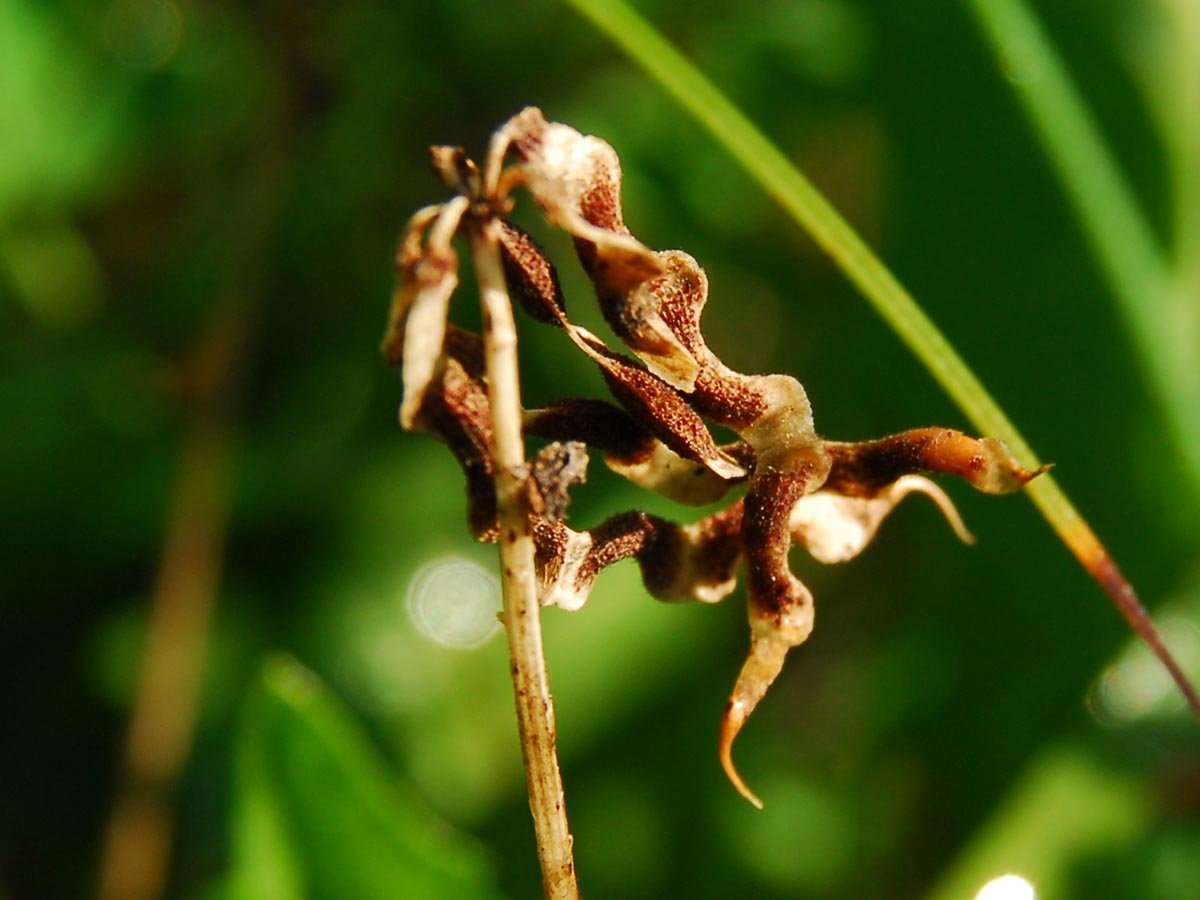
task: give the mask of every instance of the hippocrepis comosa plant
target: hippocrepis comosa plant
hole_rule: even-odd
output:
[[[522,632],[540,648],[536,604],[580,610],[602,568],[627,557],[636,558],[647,590],[659,600],[717,602],[734,591],[737,569],[745,563],[751,646],[721,720],[718,755],[730,780],[751,803],[762,806],[732,766],[731,749],[738,732],[781,670],[787,651],[805,641],[813,628],[814,598],[788,566],[793,541],[822,563],[849,561],[870,542],[885,517],[907,494],[922,493],[936,503],[960,538],[971,540],[948,496],[922,473],[955,474],[986,494],[1015,492],[1043,470],[1025,471],[1001,442],[944,428],[922,428],[863,443],[832,441],[818,437],[805,388],[789,374],[747,375],[727,367],[705,343],[701,320],[709,288],[703,268],[683,250],[650,250],[635,237],[622,219],[620,161],[610,145],[526,108],[495,132],[482,171],[459,147],[432,147],[433,166],[454,197],[416,212],[403,232],[396,261],[400,278],[382,351],[403,373],[402,426],[431,433],[448,445],[466,474],[469,527],[477,539],[500,542],[518,713],[531,692],[542,692],[549,722],[538,739],[521,720],[528,767],[547,740],[553,762],[553,724],[541,661],[525,672],[517,643]],[[520,407],[510,296],[534,319],[556,328],[596,365],[615,402],[567,398],[530,411]],[[633,510],[579,531],[567,519],[570,489],[585,479],[590,451],[599,452],[612,472],[685,505],[714,504],[744,485],[744,495],[698,521],[683,525]],[[570,319],[556,270],[530,236],[506,219],[519,187],[530,193],[551,225],[568,232],[607,322],[634,356],[622,355]],[[484,307],[483,335],[473,334],[446,321],[458,281],[457,236],[468,239]],[[523,434],[548,441],[531,461],[525,459]],[[718,445],[708,423],[731,429],[738,440]],[[556,761],[547,789],[562,799]],[[534,608],[520,606],[520,592],[537,592]],[[534,773],[529,783],[537,817]]]
[[[813,627],[813,597],[789,569],[788,552],[794,540],[822,563],[844,562],[861,552],[897,502],[910,493],[923,493],[936,503],[962,539],[971,540],[947,495],[922,472],[955,474],[985,493],[1012,493],[1041,472],[1023,470],[1000,442],[944,428],[921,428],[873,441],[846,443],[819,438],[804,387],[791,375],[746,375],[728,368],[705,343],[700,322],[709,289],[704,271],[687,252],[650,250],[634,237],[621,217],[621,167],[613,147],[527,108],[495,134],[482,174],[461,148],[433,147],[433,167],[456,195],[451,201],[421,210],[410,220],[397,253],[400,279],[383,348],[387,361],[402,367],[404,395],[399,418],[406,429],[432,432],[451,448],[467,477],[470,530],[481,541],[498,539],[495,436],[482,338],[446,322],[459,267],[452,237],[479,234],[499,252],[507,290],[533,319],[557,327],[596,365],[616,402],[566,398],[521,415],[525,433],[550,440],[531,463],[526,481],[540,603],[578,611],[603,567],[628,557],[637,558],[647,590],[659,600],[717,602],[733,592],[738,565],[746,563],[751,646],[722,720],[719,755],[731,780],[752,803],[760,804],[733,769],[729,753],[735,736],[780,671],[787,651],[805,641]],[[575,531],[565,522],[570,488],[585,479],[589,448],[601,452],[610,470],[685,505],[714,504],[744,482],[745,496],[691,525],[681,525],[637,511],[618,515],[590,529]],[[551,224],[568,231],[606,319],[637,359],[615,353],[597,336],[570,321],[555,268],[530,236],[506,219],[516,187],[527,188]],[[740,439],[718,446],[705,420],[727,427]]]

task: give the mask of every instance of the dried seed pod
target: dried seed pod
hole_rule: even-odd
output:
[[[604,312],[618,334],[650,370],[677,389],[691,391],[700,366],[659,315],[650,297],[641,303],[636,289],[662,271],[658,256],[632,237],[623,222],[620,201],[621,167],[614,149],[601,139],[583,135],[569,126],[547,122],[538,110],[529,108],[513,119],[506,128],[523,161],[521,177],[549,219],[573,235],[583,265],[596,286]]]
[[[746,785],[734,767],[731,754],[733,742],[744,724],[782,669],[787,651],[805,641],[813,628],[813,599],[811,593],[791,572],[788,561],[791,538],[790,520],[793,510],[805,494],[809,477],[804,471],[757,471],[745,499],[742,539],[747,572],[748,607],[751,630],[750,651],[737,679],[721,723],[719,745],[719,755],[727,776],[743,796],[757,807],[762,808],[762,802]]]
[[[656,376],[607,348],[602,341],[583,328],[572,326],[567,330],[577,345],[600,366],[610,391],[627,411],[642,422],[655,436],[681,457],[702,463],[722,479],[739,479],[745,476],[746,471],[717,446],[703,421],[680,395]]]
[[[525,411],[524,426],[527,433],[555,441],[577,441],[604,452],[606,456],[621,461],[636,462],[651,456],[658,441],[639,421],[619,407],[602,400],[573,398],[554,401],[539,409]]]
[[[565,301],[556,270],[530,235],[509,221],[501,220],[499,224],[499,240],[502,264],[510,294],[518,299],[526,313],[539,322],[564,327],[566,311]]]
[[[825,485],[828,490],[849,496],[871,497],[903,475],[926,471],[957,475],[982,492],[1000,494],[1016,491],[1050,467],[1045,466],[1033,471],[1022,469],[1003,442],[990,438],[976,439],[955,430],[943,428],[921,428],[877,440],[858,443],[825,442],[825,448],[831,459],[832,469]]]
[[[954,473],[988,494],[1015,491],[1042,471],[1022,470],[1002,443],[946,429],[921,429],[862,443],[824,442],[816,435],[809,398],[797,379],[784,375],[748,375],[731,370],[707,346],[700,327],[709,281],[696,260],[682,251],[651,251],[633,236],[621,216],[621,167],[613,147],[527,108],[494,135],[482,176],[459,147],[433,148],[434,167],[458,197],[413,216],[396,259],[401,276],[383,349],[390,362],[404,365],[403,425],[431,430],[449,444],[467,475],[471,529],[484,540],[496,539],[491,420],[479,338],[444,324],[458,272],[451,240],[464,220],[474,227],[495,221],[506,282],[533,319],[561,327],[572,342],[601,368],[606,384],[623,409],[597,400],[562,400],[525,415],[526,430],[555,441],[536,456],[527,485],[542,602],[576,610],[584,604],[601,569],[620,559],[636,557],[648,590],[659,599],[715,602],[731,592],[739,559],[746,557],[751,644],[721,724],[720,758],[732,782],[752,803],[762,806],[735,771],[730,753],[736,736],[779,672],[789,649],[806,640],[813,626],[813,597],[787,565],[790,542],[797,539],[821,562],[841,562],[860,553],[898,502],[914,491],[931,497],[963,540],[971,540],[947,495],[917,472]],[[571,488],[585,480],[588,446],[602,450],[610,468],[638,484],[686,503],[712,503],[740,480],[750,480],[745,500],[685,527],[641,512],[622,513],[587,531],[573,531],[565,521]],[[503,220],[517,185],[527,186],[551,223],[569,232],[607,320],[638,361],[614,353],[597,336],[569,322],[556,269],[526,233]],[[715,443],[704,417],[734,430],[741,440],[722,448]]]
[[[541,603],[575,611],[584,605],[601,570],[614,563],[633,556],[638,562],[646,589],[660,600],[716,602],[728,595],[736,585],[736,570],[741,554],[742,506],[740,502],[691,525],[681,526],[659,517],[636,511],[619,514],[588,531],[574,532],[563,523],[543,519],[535,522]]]

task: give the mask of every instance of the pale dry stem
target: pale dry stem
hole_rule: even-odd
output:
[[[493,417],[495,473],[504,610],[503,618],[507,633],[520,737],[545,893],[548,900],[575,900],[579,895],[573,856],[573,840],[567,820],[561,775],[557,757],[554,712],[543,651],[532,533],[526,485],[527,470],[522,434],[522,417],[515,326],[499,253],[497,222],[489,220],[470,227],[470,240],[484,313],[484,335],[489,398]]]
[[[207,332],[178,371],[178,386],[186,400],[187,416],[150,607],[135,696],[121,758],[121,778],[114,807],[104,828],[95,895],[101,900],[160,900],[167,888],[172,853],[175,788],[192,748],[212,622],[216,609],[228,529],[237,442],[233,414],[263,295],[261,273],[290,171],[290,132],[284,101],[272,98],[261,112],[273,138],[260,143],[227,214],[227,252],[222,291],[214,297]]]
[[[185,441],[147,631],[146,648],[123,756],[124,781],[106,829],[98,892],[100,900],[155,900],[163,894],[168,869],[172,828],[170,794],[192,744],[201,674],[219,579],[226,526],[230,456],[229,439],[222,428],[198,425]]]

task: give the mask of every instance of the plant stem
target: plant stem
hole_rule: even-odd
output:
[[[100,900],[155,900],[162,895],[168,869],[172,830],[171,793],[192,745],[200,682],[221,570],[226,531],[232,445],[224,422],[202,414],[184,439],[148,626],[136,697],[123,754],[123,782],[106,829],[98,892]]]
[[[623,0],[566,0],[607,35],[703,125],[761,187],[804,229],[844,272],[980,432],[1003,440],[1026,469],[1041,466],[1027,442],[942,334],[882,262],[814,186],[697,68]],[[1130,624],[1144,638],[1173,676],[1196,716],[1200,719],[1200,698],[1167,651],[1135,593],[1081,515],[1050,475],[1042,475],[1025,488],[1038,510]]]
[[[545,893],[547,900],[574,900],[579,896],[573,857],[573,841],[567,820],[561,775],[557,757],[554,712],[543,651],[534,557],[534,547],[526,482],[528,475],[523,442],[516,330],[501,263],[495,220],[471,226],[470,239],[484,314],[485,351],[494,435],[495,478],[504,605],[503,620],[507,631],[520,737]]]
[[[237,442],[235,412],[264,294],[262,277],[289,171],[291,129],[285,100],[270,95],[262,102],[260,121],[271,125],[272,140],[258,142],[225,210],[227,246],[221,290],[213,297],[206,329],[189,359],[180,366],[180,381],[187,398],[186,424],[150,610],[134,702],[124,746],[120,789],[104,834],[97,895],[101,900],[156,900],[163,895],[170,866],[175,785],[191,751],[212,621],[217,607],[233,486]]]

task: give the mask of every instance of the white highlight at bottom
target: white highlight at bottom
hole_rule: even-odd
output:
[[[1012,874],[1007,874],[990,881],[985,884],[976,895],[975,900],[1036,900],[1036,895],[1032,884],[1020,876]]]

